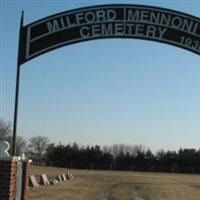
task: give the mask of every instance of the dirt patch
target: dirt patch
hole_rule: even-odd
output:
[[[140,185],[136,185],[135,187],[134,185],[133,192],[133,200],[148,200],[149,199],[145,193],[145,190],[147,190],[147,188]]]
[[[115,198],[113,197],[111,192],[107,192],[103,193],[100,199],[101,200],[115,200]]]
[[[143,200],[145,199],[138,194],[140,193],[135,192],[134,195],[133,200]]]

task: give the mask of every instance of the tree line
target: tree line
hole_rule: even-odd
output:
[[[43,164],[61,167],[67,167],[91,169],[107,169],[130,170],[153,171],[182,172],[187,172],[200,173],[200,149],[180,149],[177,151],[169,151],[159,150],[158,152],[154,153],[148,148],[142,145],[130,145],[122,144],[106,145],[102,147],[98,145],[91,146],[87,145],[87,146],[80,145],[76,143],[63,144],[59,143],[60,144],[50,143],[49,137],[39,136],[35,136],[26,141],[23,137],[17,137],[16,145],[17,151],[17,155],[22,155],[20,154],[25,153],[27,157],[33,160],[33,162]],[[0,140],[8,140],[11,144],[11,124],[7,123],[0,119]]]
[[[61,166],[65,167],[65,165],[69,167],[71,163],[78,168],[85,163],[85,168],[96,168],[101,168],[100,165],[105,167],[107,163],[107,168],[109,168],[112,163],[112,168],[117,168],[131,169],[138,168],[149,171],[155,168],[162,169],[166,169],[167,171],[178,170],[189,168],[200,172],[200,150],[192,149],[180,149],[177,151],[167,151],[161,150],[155,153],[154,153],[148,148],[142,145],[132,145],[118,144],[107,146],[101,147],[97,145],[93,146],[80,146],[75,143],[71,144],[66,145],[62,144],[54,145],[56,144],[51,144],[47,146],[45,157],[48,164],[51,165]]]

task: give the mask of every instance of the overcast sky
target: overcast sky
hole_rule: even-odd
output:
[[[188,51],[169,45],[149,41],[129,39],[108,39],[104,40],[94,40],[63,47],[40,56],[22,65],[21,75],[19,108],[18,135],[28,138],[38,135],[48,136],[52,142],[60,142],[64,143],[75,142],[82,144],[97,144],[101,145],[121,143],[128,144],[144,144],[155,151],[161,148],[175,150],[181,147],[194,148],[200,148],[200,56]],[[200,1],[180,1],[176,0],[168,1],[136,1],[99,1],[92,0],[82,1],[44,1],[0,0],[0,27],[0,62],[0,117],[6,121],[13,122],[14,98],[19,22],[22,9],[25,13],[24,21],[25,25],[46,16],[75,8],[98,4],[119,3],[136,3],[174,9],[200,17]]]

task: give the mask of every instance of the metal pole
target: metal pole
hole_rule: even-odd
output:
[[[12,156],[15,156],[16,154],[16,142],[17,128],[17,124],[18,108],[19,91],[20,79],[20,45],[21,41],[19,40],[21,40],[20,35],[21,37],[21,31],[23,24],[23,14],[24,12],[22,11],[21,19],[20,24],[19,37],[18,52],[17,65],[16,82],[15,99],[14,110],[14,114],[13,129],[12,146]]]

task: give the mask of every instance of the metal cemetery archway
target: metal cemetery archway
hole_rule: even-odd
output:
[[[108,38],[131,38],[149,40],[170,44],[187,50],[200,55],[200,18],[187,14],[173,10],[150,6],[126,4],[114,4],[110,5],[104,5],[94,6],[71,10],[46,17],[27,25],[23,26],[23,12],[22,14],[20,30],[17,71],[15,103],[13,133],[13,143],[12,154],[15,155],[15,147],[17,127],[18,98],[19,90],[20,70],[20,66],[26,62],[42,54],[60,47],[71,44],[88,40]]]

